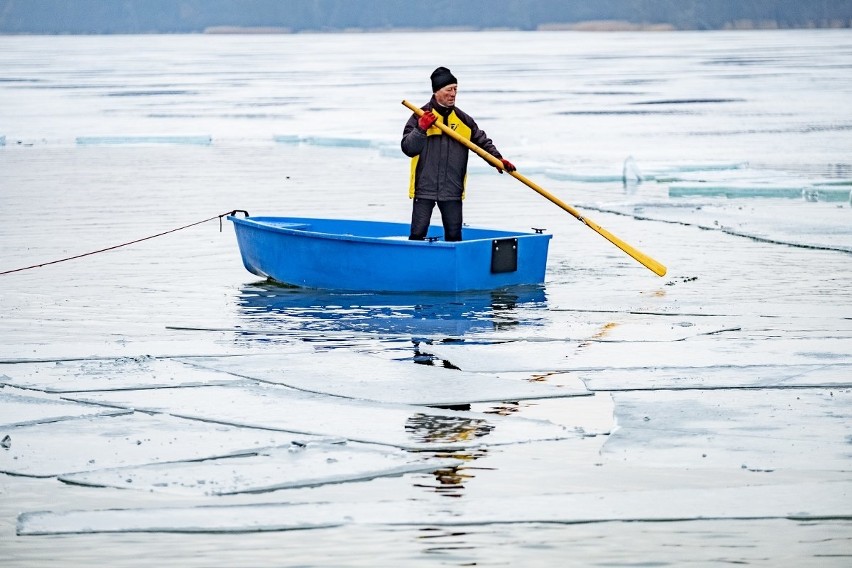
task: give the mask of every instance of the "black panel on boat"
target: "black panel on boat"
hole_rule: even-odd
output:
[[[513,272],[517,270],[517,258],[518,238],[508,238],[506,239],[496,239],[492,241],[492,246],[491,273],[498,273]]]

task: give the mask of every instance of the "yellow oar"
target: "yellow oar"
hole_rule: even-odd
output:
[[[622,240],[583,215],[573,207],[565,203],[516,171],[508,173],[544,197],[564,210],[608,240],[637,261],[659,276],[664,276],[667,270],[665,266]],[[435,121],[434,125],[441,129],[441,131],[450,136],[460,143],[464,145],[494,166],[504,170],[502,162],[475,144],[461,136],[453,130],[441,123]],[[406,100],[401,102],[419,117],[424,111]]]

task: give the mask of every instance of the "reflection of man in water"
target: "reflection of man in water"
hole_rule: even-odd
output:
[[[431,489],[444,496],[453,497],[463,497],[464,481],[475,477],[474,475],[460,472],[459,469],[465,469],[463,465],[454,467],[435,470],[432,473],[438,483],[437,485],[430,485],[415,483],[414,486],[424,488]],[[473,455],[454,452],[440,457],[459,459],[466,461],[471,461],[479,458],[482,455]],[[480,452],[484,454],[485,450]]]
[[[416,413],[407,420],[405,429],[417,442],[438,443],[455,443],[469,441],[489,434],[495,427],[482,419],[475,418],[432,415]]]
[[[463,417],[417,414],[410,417],[406,423],[405,429],[417,442],[446,443],[454,443],[467,442],[488,435],[495,427],[482,419]],[[453,497],[462,497],[460,491],[464,488],[463,481],[474,476],[460,472],[458,467],[435,470],[433,474],[438,484],[434,486],[415,484],[417,486],[432,489],[443,495]],[[468,461],[472,461],[479,458],[487,450],[452,452],[441,456]]]

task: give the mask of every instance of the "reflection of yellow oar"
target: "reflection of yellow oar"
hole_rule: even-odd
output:
[[[667,270],[665,266],[617,237],[588,218],[571,206],[565,203],[516,171],[509,174],[564,210],[608,240],[627,254],[659,276],[664,276]],[[504,170],[502,162],[475,144],[464,138],[448,127],[441,123],[435,121],[434,125],[441,129],[441,131],[450,136],[460,143],[464,145],[494,166]],[[423,115],[423,110],[403,99],[402,104],[407,107],[418,116]]]

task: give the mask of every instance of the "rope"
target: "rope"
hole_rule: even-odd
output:
[[[234,215],[238,213],[242,213],[247,217],[249,216],[247,211],[243,210],[233,210],[228,212],[170,230],[105,248],[64,258],[43,263],[0,272],[0,276],[59,263],[92,255],[112,250],[126,246],[155,238],[205,223],[218,218],[220,231],[222,231],[222,218],[229,215]]]

